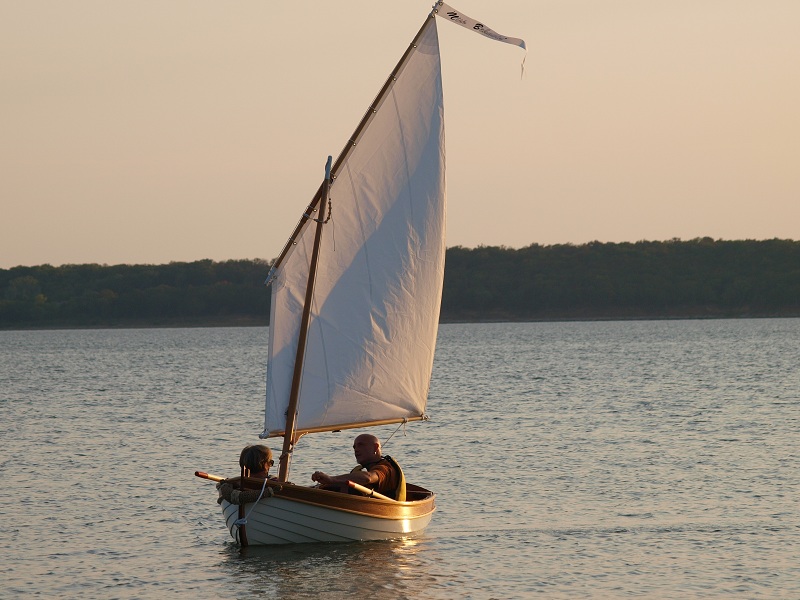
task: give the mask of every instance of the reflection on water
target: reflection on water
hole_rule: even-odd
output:
[[[405,539],[401,540],[335,544],[307,544],[270,547],[252,547],[243,548],[230,544],[226,547],[221,567],[230,574],[235,589],[256,594],[268,594],[283,598],[330,594],[336,597],[356,597],[366,594],[375,598],[401,598],[415,590],[422,591],[436,579],[428,573],[431,558],[429,554],[424,562],[418,558],[419,540]]]

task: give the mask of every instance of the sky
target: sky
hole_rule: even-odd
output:
[[[430,9],[431,0],[273,2],[265,0],[141,0],[133,3],[102,0],[0,1],[0,268],[46,264],[160,264],[177,261],[275,258],[320,183],[328,154],[336,157]],[[515,248],[543,244],[682,239],[800,239],[800,3],[796,0],[496,0],[453,0],[448,4],[505,35],[524,38],[529,51],[487,39],[440,19],[448,170],[448,246],[502,245]]]

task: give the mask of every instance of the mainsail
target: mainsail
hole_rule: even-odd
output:
[[[445,248],[445,168],[443,106],[440,56],[435,18],[429,18],[376,104],[372,105],[370,118],[336,164],[331,189],[332,219],[324,225],[303,366],[295,434],[424,418],[433,361],[443,281]],[[284,435],[315,231],[314,219],[304,219],[282,260],[270,276],[272,285],[264,438]],[[317,205],[324,209],[327,199],[317,199]]]

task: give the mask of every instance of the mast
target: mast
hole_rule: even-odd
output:
[[[329,155],[325,170],[325,178],[322,185],[320,197],[322,201],[318,203],[319,208],[315,234],[301,322],[296,356],[286,422],[282,452],[279,458],[279,481],[284,482],[288,480],[291,456],[295,442],[295,431],[297,411],[308,330],[310,320],[314,286],[316,277],[322,231],[325,220],[325,204],[324,200],[328,198],[331,181],[331,169],[332,157]],[[311,206],[305,216],[310,219]]]

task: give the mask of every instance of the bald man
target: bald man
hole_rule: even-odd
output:
[[[319,483],[326,489],[349,493],[348,481],[352,481],[391,498],[399,500],[405,500],[405,480],[400,466],[390,457],[381,455],[381,446],[378,438],[369,434],[362,434],[355,438],[353,446],[355,458],[360,465],[348,474],[332,476],[320,471],[312,473],[312,480]]]

